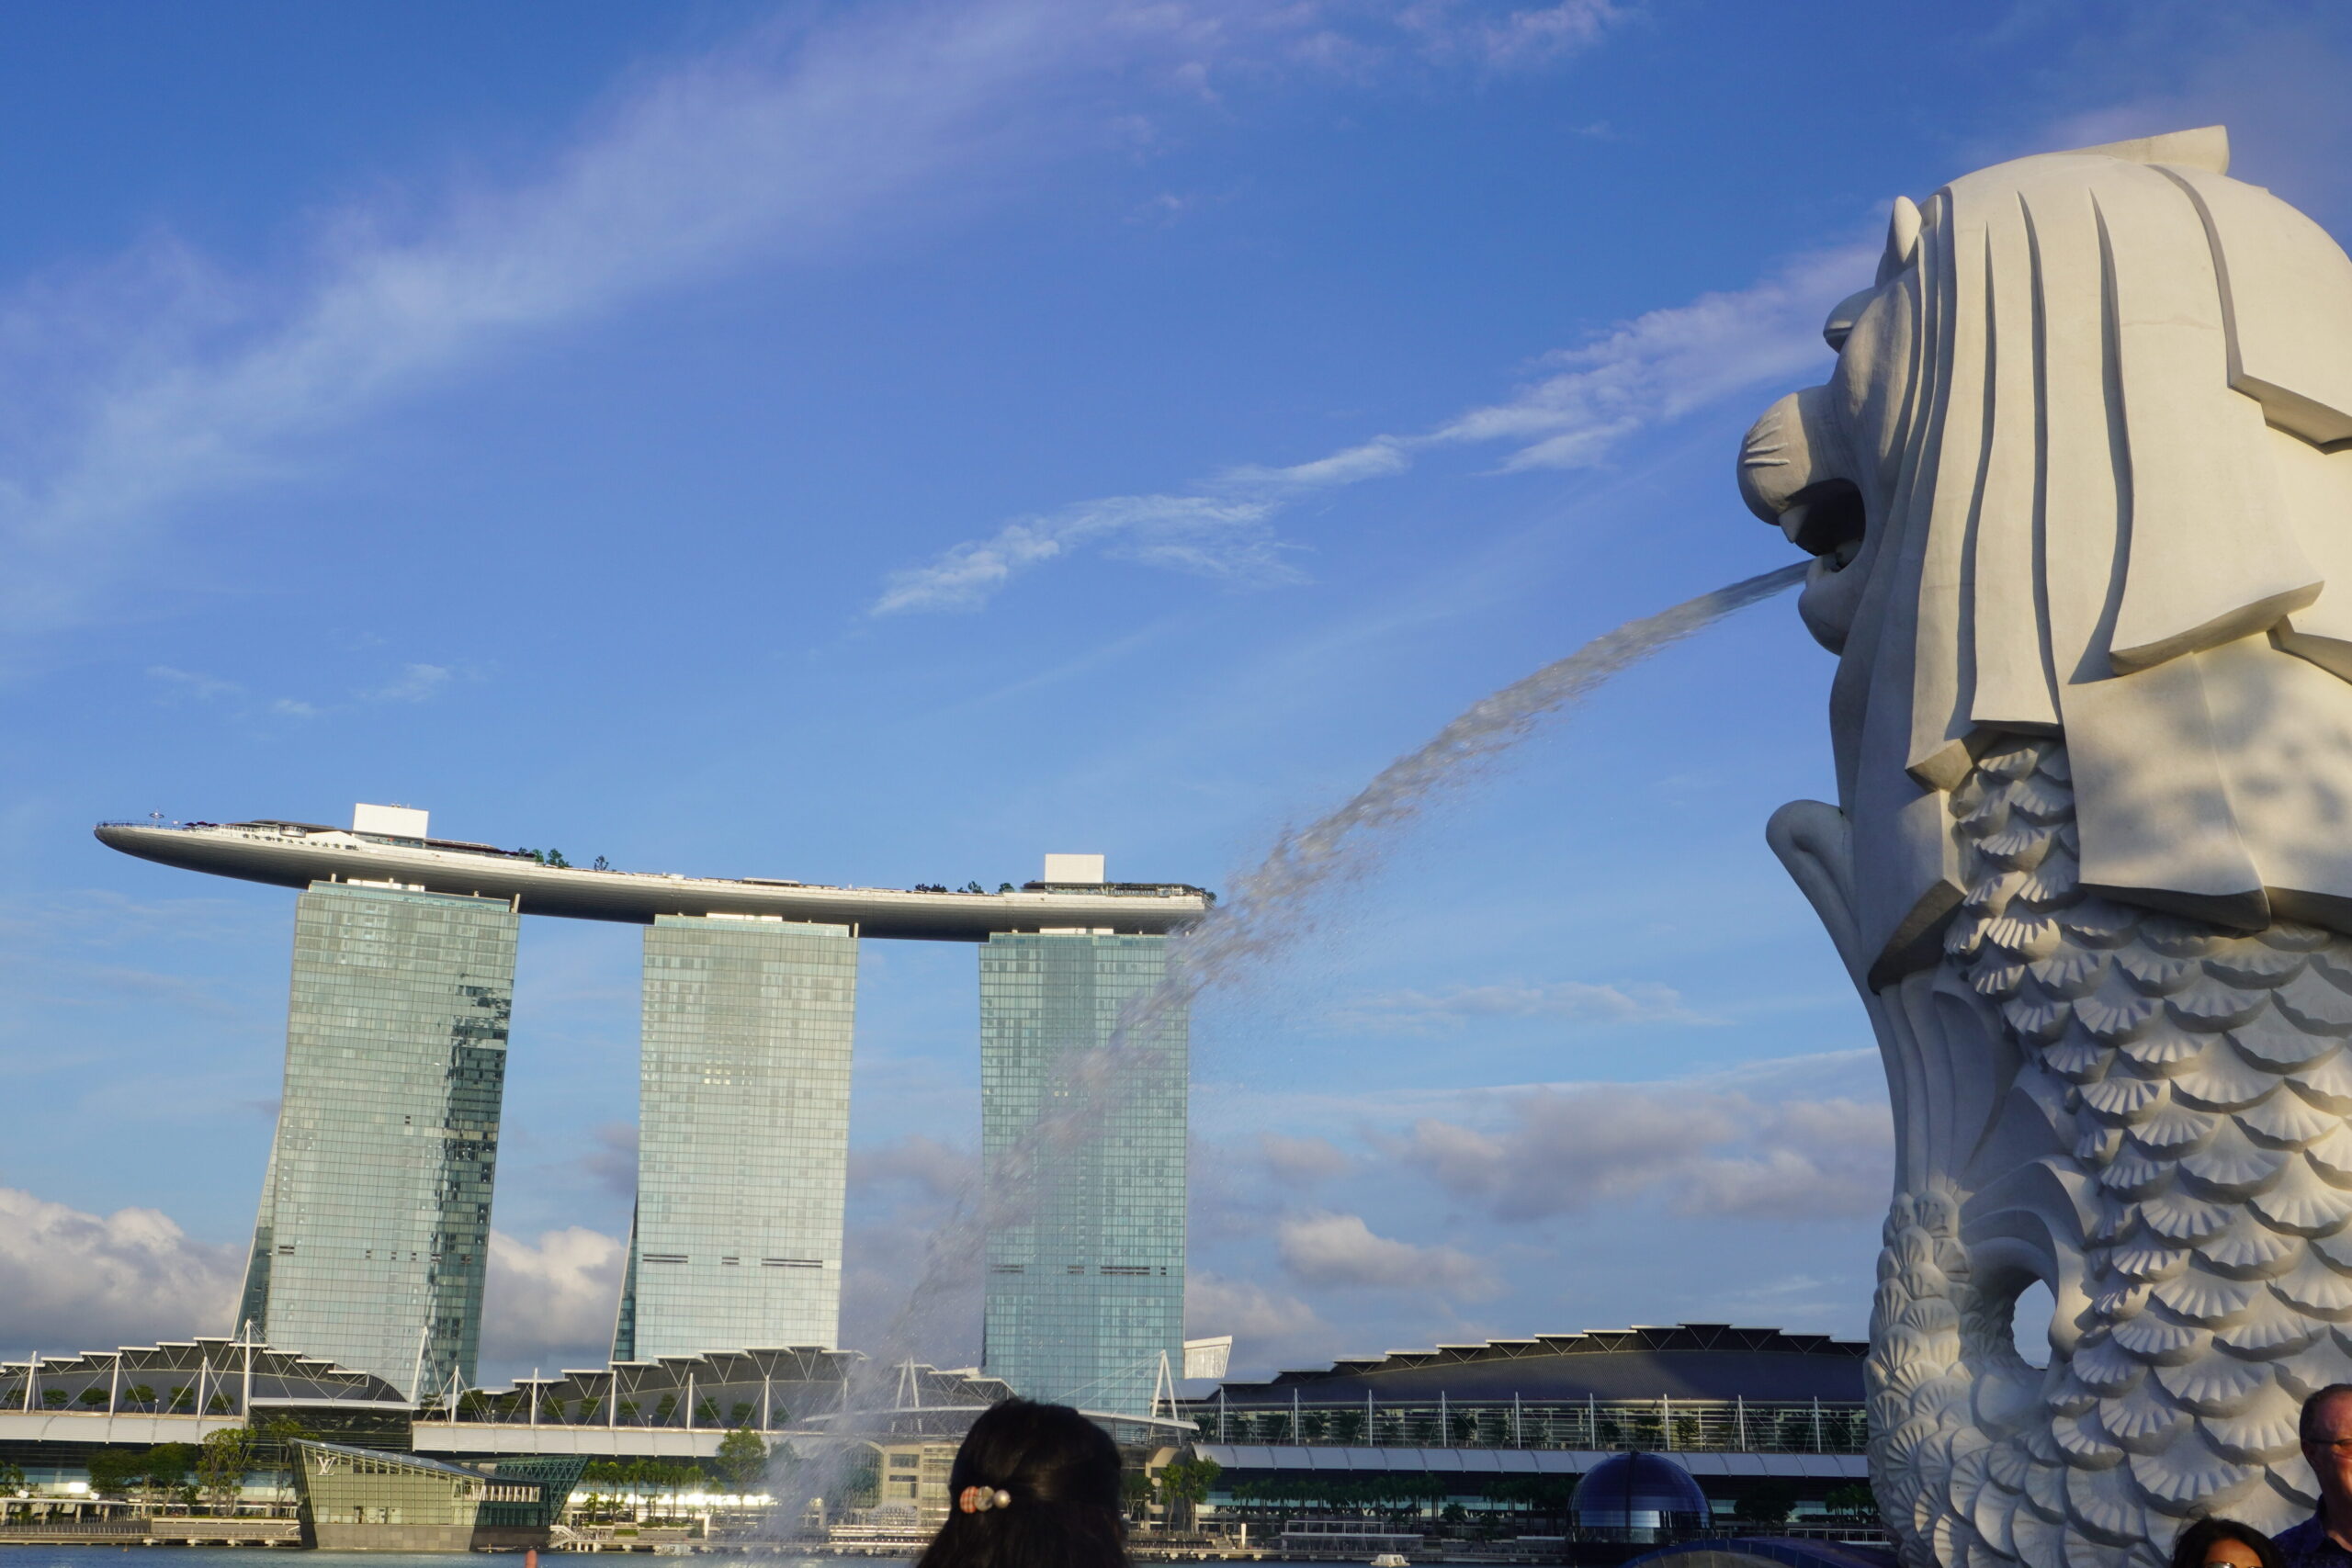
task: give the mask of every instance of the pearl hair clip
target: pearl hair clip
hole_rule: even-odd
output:
[[[975,1486],[964,1488],[959,1496],[959,1509],[966,1514],[978,1513],[1009,1506],[1012,1499],[1008,1491]]]

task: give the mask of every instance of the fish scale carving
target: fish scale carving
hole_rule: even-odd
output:
[[[2015,1089],[2048,1120],[2046,1172],[2075,1198],[2080,1277],[2051,1280],[2063,1305],[2047,1369],[2027,1365],[2009,1344],[2016,1276],[1978,1283],[1961,1222],[1969,1194],[1944,1179],[1896,1195],[1884,1227],[1870,1374],[1874,1480],[1906,1565],[2156,1562],[2188,1517],[2222,1510],[2273,1531],[2310,1516],[2316,1492],[2294,1440],[2294,1410],[2312,1387],[2352,1379],[2352,1358],[2335,1326],[2352,1316],[2352,941],[2291,922],[2237,935],[2083,892],[2077,878],[2064,742],[2006,737],[1950,795],[1965,897],[1947,933],[1944,985],[1982,998],[2022,1059]],[[1919,1311],[1931,1299],[1950,1305],[1940,1320]]]

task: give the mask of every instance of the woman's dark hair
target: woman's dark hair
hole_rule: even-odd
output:
[[[2203,1568],[2207,1553],[2215,1542],[2224,1540],[2233,1540],[2251,1548],[2263,1568],[2282,1568],[2282,1557],[2269,1537],[2249,1526],[2228,1518],[2212,1516],[2192,1523],[2177,1536],[2171,1559],[2172,1568]]]
[[[1126,1568],[1121,1467],[1117,1448],[1103,1430],[1071,1407],[1012,1399],[996,1404],[976,1419],[959,1450],[949,1475],[949,1517],[918,1562],[917,1568]],[[1008,1494],[1007,1504],[966,1514],[960,1502],[967,1487]]]

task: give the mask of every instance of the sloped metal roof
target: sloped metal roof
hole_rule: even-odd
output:
[[[1295,1397],[1317,1404],[1371,1395],[1379,1400],[1437,1399],[1441,1393],[1456,1401],[1626,1399],[1667,1398],[1860,1401],[1867,1343],[1823,1335],[1787,1333],[1778,1328],[1688,1323],[1539,1336],[1342,1359],[1327,1369],[1285,1371],[1268,1382],[1227,1382],[1221,1391],[1228,1405],[1289,1405]]]

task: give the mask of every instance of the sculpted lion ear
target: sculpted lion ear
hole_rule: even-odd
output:
[[[2226,126],[2214,125],[2150,137],[2132,139],[2069,151],[2077,154],[2098,154],[2143,164],[2165,164],[2201,170],[2219,175],[2228,173],[2230,151]]]
[[[1876,284],[1883,285],[1908,265],[1916,254],[1922,228],[1920,209],[1908,197],[1898,195],[1894,201],[1885,249],[1877,268]]]

